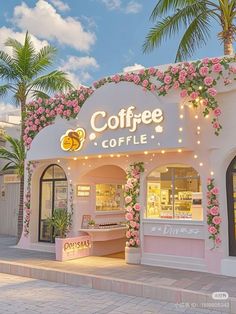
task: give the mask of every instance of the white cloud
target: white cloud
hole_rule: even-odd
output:
[[[68,71],[72,70],[74,71],[83,69],[88,68],[92,68],[96,69],[100,67],[99,66],[95,58],[94,57],[90,57],[88,56],[84,57],[70,56],[67,62],[64,63],[63,67],[64,71]]]
[[[142,5],[139,3],[135,1],[130,1],[127,5],[125,9],[125,13],[130,14],[135,14],[139,13],[142,9]]]
[[[102,1],[109,10],[116,10],[121,8],[121,0],[102,0]]]
[[[16,106],[11,104],[0,102],[0,115],[9,113],[12,112],[10,113],[15,113],[17,110]]]
[[[90,73],[99,68],[99,66],[95,58],[87,56],[85,57],[70,56],[67,61],[63,63],[60,69],[66,72],[67,73],[69,78],[72,82],[75,87],[78,87],[79,85],[87,83],[88,81],[92,79],[92,77]]]
[[[94,33],[85,31],[81,23],[73,17],[69,17],[63,18],[56,10],[51,4],[44,0],[39,0],[33,8],[28,7],[24,2],[20,5],[15,7],[14,10],[13,20],[14,24],[24,31],[27,30],[31,33],[40,38],[44,38],[48,40],[55,40],[62,44],[67,45],[76,49],[80,51],[88,51],[95,42],[96,38]]]
[[[70,9],[69,5],[68,4],[63,2],[60,0],[50,0],[50,1],[58,10],[63,12],[64,11],[69,11]]]
[[[125,67],[124,69],[123,67],[123,72],[127,73],[128,72],[133,72],[138,71],[145,68],[143,65],[137,64],[135,63],[134,65]]]
[[[102,3],[106,6],[108,10],[119,10],[127,14],[136,14],[140,12],[142,8],[142,6],[139,2],[132,0],[127,3],[127,0],[123,0],[123,2],[120,0],[102,0]]]
[[[6,47],[4,44],[9,37],[17,40],[22,43],[24,42],[25,37],[25,33],[21,32],[14,32],[12,29],[4,27],[1,27],[0,30],[0,50],[3,50],[10,54],[12,53],[12,49],[10,47]],[[31,39],[33,43],[36,50],[36,51],[40,50],[43,46],[48,45],[48,43],[46,40],[42,40],[42,41],[36,38],[35,36],[31,35]]]

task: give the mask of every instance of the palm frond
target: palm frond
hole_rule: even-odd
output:
[[[2,97],[6,96],[6,95],[11,89],[11,85],[9,84],[4,84],[6,85],[1,85],[0,88],[0,97]]]
[[[40,77],[34,80],[30,85],[30,89],[35,89],[40,90],[46,93],[49,92],[54,92],[66,90],[74,87],[73,86],[73,85],[67,77],[66,78],[67,74],[64,72],[55,70],[48,74]]]
[[[5,135],[4,138],[10,145],[10,149],[9,149],[5,147],[0,147],[0,159],[7,161],[2,170],[3,171],[10,170],[15,170],[17,174],[19,174],[21,177],[24,173],[24,169],[25,151],[24,145],[22,140],[19,140],[14,138],[9,135]]]
[[[176,55],[176,57],[175,61],[181,61],[185,60],[189,57],[190,57],[194,54],[195,50],[201,47],[207,43],[207,39],[209,39],[210,35],[210,24],[209,19],[208,21],[209,16],[206,11],[195,18],[189,26],[185,32],[180,42]]]
[[[206,5],[204,1],[194,1],[192,4],[185,7],[181,10],[177,10],[172,16],[168,16],[164,18],[157,22],[155,26],[149,32],[144,43],[143,48],[143,52],[148,52],[152,51],[155,47],[160,45],[165,39],[168,39],[175,34],[179,33],[179,30],[183,28],[186,29],[197,16],[202,13],[207,11],[206,9]]]
[[[45,46],[42,48],[40,50],[34,57],[32,61],[31,71],[33,75],[36,75],[41,72],[46,70],[48,67],[52,65],[53,61],[54,58],[57,52],[57,50],[55,47],[51,46],[47,45],[49,46]]]
[[[159,0],[152,12],[150,18],[151,20],[155,21],[157,17],[162,17],[166,14],[170,12],[173,12],[178,9],[179,10],[194,3],[194,2],[198,2],[195,0]]]
[[[42,91],[38,90],[31,90],[32,98],[36,98],[49,99],[50,97],[48,94]]]

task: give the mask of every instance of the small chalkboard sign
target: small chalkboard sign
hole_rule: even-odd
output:
[[[82,229],[87,228],[88,228],[88,223],[91,219],[91,215],[83,215],[82,218],[82,222],[81,227]]]

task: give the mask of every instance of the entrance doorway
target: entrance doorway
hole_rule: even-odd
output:
[[[230,164],[227,170],[226,180],[227,194],[227,198],[228,218],[228,222],[229,250],[229,255],[232,256],[236,256],[236,157],[235,157]]]
[[[40,179],[40,189],[39,212],[39,241],[44,242],[54,242],[53,231],[47,224],[47,218],[52,216],[54,210],[60,208],[67,209],[67,195],[68,189],[66,176],[62,168],[57,165],[51,165],[46,168],[42,175]]]

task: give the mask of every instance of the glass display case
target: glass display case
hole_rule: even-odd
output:
[[[202,196],[200,189],[200,179],[198,173],[191,167],[178,166],[170,167],[162,167],[155,170],[148,179],[147,186],[147,206],[146,217],[149,218],[177,219],[196,220],[203,220],[201,200]]]
[[[104,211],[123,210],[124,208],[124,197],[123,186],[119,184],[97,184],[96,187],[96,211]]]

